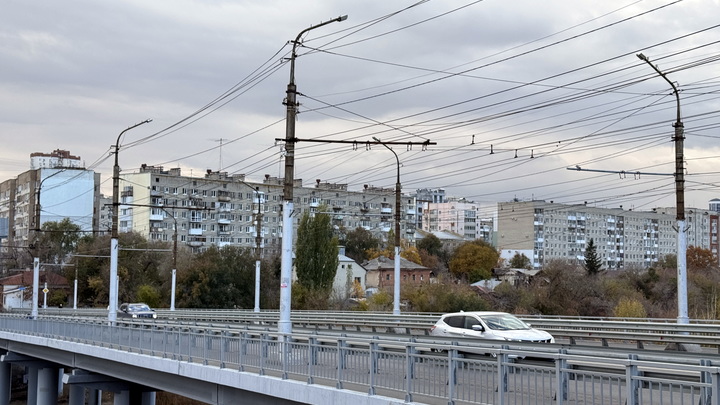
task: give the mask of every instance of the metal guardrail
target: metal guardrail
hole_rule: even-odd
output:
[[[0,316],[0,331],[44,337],[176,360],[288,379],[366,392],[370,395],[384,395],[419,403],[474,404],[600,404],[607,405],[678,404],[720,405],[720,369],[717,358],[699,360],[676,353],[672,355],[649,352],[627,355],[582,349],[559,349],[553,345],[531,344],[498,345],[459,341],[447,346],[425,337],[383,338],[348,334],[296,333],[290,336],[262,330],[200,326],[124,321],[112,326],[102,319],[45,317],[35,320],[14,316]]]
[[[610,346],[615,342],[632,342],[639,348],[643,348],[647,343],[697,345],[716,348],[720,354],[720,323],[703,320],[693,320],[688,324],[679,324],[670,319],[596,318],[519,316],[524,320],[537,328],[546,330],[558,338],[567,340],[570,345],[597,342],[603,346]],[[294,326],[321,331],[331,330],[416,335],[427,335],[430,328],[441,314],[415,313],[404,313],[399,316],[383,312],[364,312],[294,311],[290,317]],[[254,325],[263,324],[270,328],[278,326],[279,313],[275,311],[252,312],[247,310],[207,309],[184,309],[172,311],[160,308],[157,312],[160,319],[186,322],[211,324],[216,323],[244,325]],[[74,316],[107,316],[107,310],[99,309],[84,309],[78,310],[54,308],[40,309],[43,315]],[[14,309],[13,313],[26,313]]]

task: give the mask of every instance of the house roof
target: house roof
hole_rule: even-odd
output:
[[[23,271],[16,274],[6,277],[0,279],[0,285],[5,286],[31,286],[33,283],[33,271]],[[68,281],[65,277],[51,271],[41,271],[39,276],[41,284],[46,282],[52,286],[69,286]]]
[[[376,270],[394,270],[394,260],[384,256],[380,256],[376,258],[366,262],[362,265],[365,269],[369,271]],[[401,257],[400,260],[400,268],[407,270],[429,270],[429,268],[423,266],[408,260]]]
[[[415,239],[419,240],[431,234],[435,236],[442,241],[465,241],[464,236],[454,232],[448,231],[436,231],[430,232],[422,230],[417,229],[415,233]]]

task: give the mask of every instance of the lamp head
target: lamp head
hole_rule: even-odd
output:
[[[644,55],[645,54],[640,53],[636,54],[636,55],[639,59],[644,61],[647,62],[650,60]]]
[[[347,20],[348,16],[349,15],[344,15],[339,17],[338,17],[336,21],[341,22]]]

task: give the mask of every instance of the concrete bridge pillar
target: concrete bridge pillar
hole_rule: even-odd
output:
[[[58,399],[58,367],[43,367],[41,368],[37,368],[37,405],[57,405]]]
[[[26,370],[27,390],[27,398],[28,404],[38,404],[37,400],[38,386],[38,366],[30,365],[26,366]]]
[[[11,393],[11,372],[12,366],[10,362],[0,361],[0,405],[9,405],[10,401]]]
[[[47,361],[41,360],[28,356],[11,352],[8,352],[0,357],[0,363],[17,364],[25,367],[28,387],[27,392],[27,403],[39,405],[57,405],[58,392],[61,392],[62,387],[59,375],[61,368],[59,365]]]
[[[88,405],[101,405],[102,399],[102,390],[94,388],[88,388]]]
[[[69,385],[69,392],[68,405],[85,405],[85,391],[86,393],[85,387],[78,385]]]

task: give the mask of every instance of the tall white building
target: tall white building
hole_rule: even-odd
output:
[[[43,224],[50,221],[59,222],[67,218],[83,231],[92,232],[98,230],[99,218],[99,195],[100,174],[75,166],[79,159],[65,151],[61,151],[63,156],[73,157],[70,159],[53,160],[54,158],[35,160],[40,155],[47,157],[54,154],[32,154],[33,164],[41,167],[24,172],[14,178],[3,181],[0,185],[0,235],[3,253],[7,255],[10,251],[29,248],[38,237]]]
[[[540,268],[550,259],[562,259],[581,264],[584,260],[587,243],[592,239],[605,269],[616,269],[632,266],[648,268],[667,255],[675,255],[677,251],[674,209],[661,209],[645,212],[562,204],[549,203],[542,201],[513,202],[498,203],[498,226],[497,245],[502,257],[509,260],[517,253],[525,254],[532,261],[534,268]],[[718,214],[707,210],[686,209],[688,227],[688,244],[717,252],[717,242]]]

